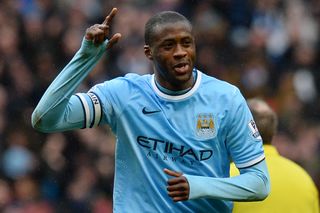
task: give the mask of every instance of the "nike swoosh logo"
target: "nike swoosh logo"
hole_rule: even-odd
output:
[[[146,107],[145,106],[142,110],[142,113],[145,114],[153,114],[154,113],[161,112],[161,110],[156,110],[148,111]]]

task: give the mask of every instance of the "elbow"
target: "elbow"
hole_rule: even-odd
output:
[[[255,200],[257,201],[261,201],[266,199],[270,193],[270,183],[269,179],[264,179],[267,181],[261,181],[261,183],[259,187],[257,187],[257,190],[255,194]]]
[[[33,112],[31,118],[31,124],[34,129],[40,132],[45,132],[44,129],[41,124],[42,124],[42,120],[40,114],[39,116],[40,112],[39,114],[36,110],[34,111]]]
[[[268,175],[262,175],[260,176],[254,176],[256,177],[253,186],[252,184],[250,188],[247,188],[247,195],[246,200],[249,201],[262,201],[266,199],[270,193],[270,180]]]
[[[270,193],[270,188],[268,187],[261,187],[261,190],[260,188],[259,192],[256,193],[256,201],[262,201],[266,199]]]
[[[266,167],[265,170],[262,172],[258,172],[257,175],[258,178],[256,183],[257,183],[255,192],[256,192],[255,200],[257,201],[261,201],[266,199],[270,193],[271,186],[269,172],[268,174]]]
[[[44,125],[43,118],[37,110],[36,110],[32,113],[31,120],[31,124],[33,128],[37,131],[44,133],[49,133],[50,131],[46,125]]]
[[[268,196],[270,192],[270,191],[267,187],[263,186],[260,186],[255,189],[251,189],[250,192],[249,194],[248,192],[248,196],[244,199],[247,201],[261,201],[265,200]]]

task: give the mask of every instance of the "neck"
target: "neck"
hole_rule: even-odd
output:
[[[190,79],[190,81],[189,85],[186,86],[186,85],[179,87],[172,87],[171,84],[165,85],[161,84],[157,78],[156,74],[155,77],[155,83],[159,90],[163,92],[164,93],[171,95],[179,95],[183,94],[187,92],[191,89],[192,89],[193,85],[194,85],[197,78],[197,72],[194,70]]]

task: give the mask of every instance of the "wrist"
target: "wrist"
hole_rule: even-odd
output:
[[[86,36],[84,36],[82,40],[81,46],[79,50],[80,52],[88,54],[95,54],[93,55],[102,54],[105,52],[108,41],[108,39],[107,39],[102,43],[98,45],[95,45],[93,41],[94,40],[88,40]]]

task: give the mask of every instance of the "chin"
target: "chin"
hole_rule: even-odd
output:
[[[186,74],[178,76],[176,76],[175,83],[176,81],[176,85],[178,85],[182,87],[184,89],[188,88],[189,87],[193,84],[192,75],[192,73],[186,73]]]

